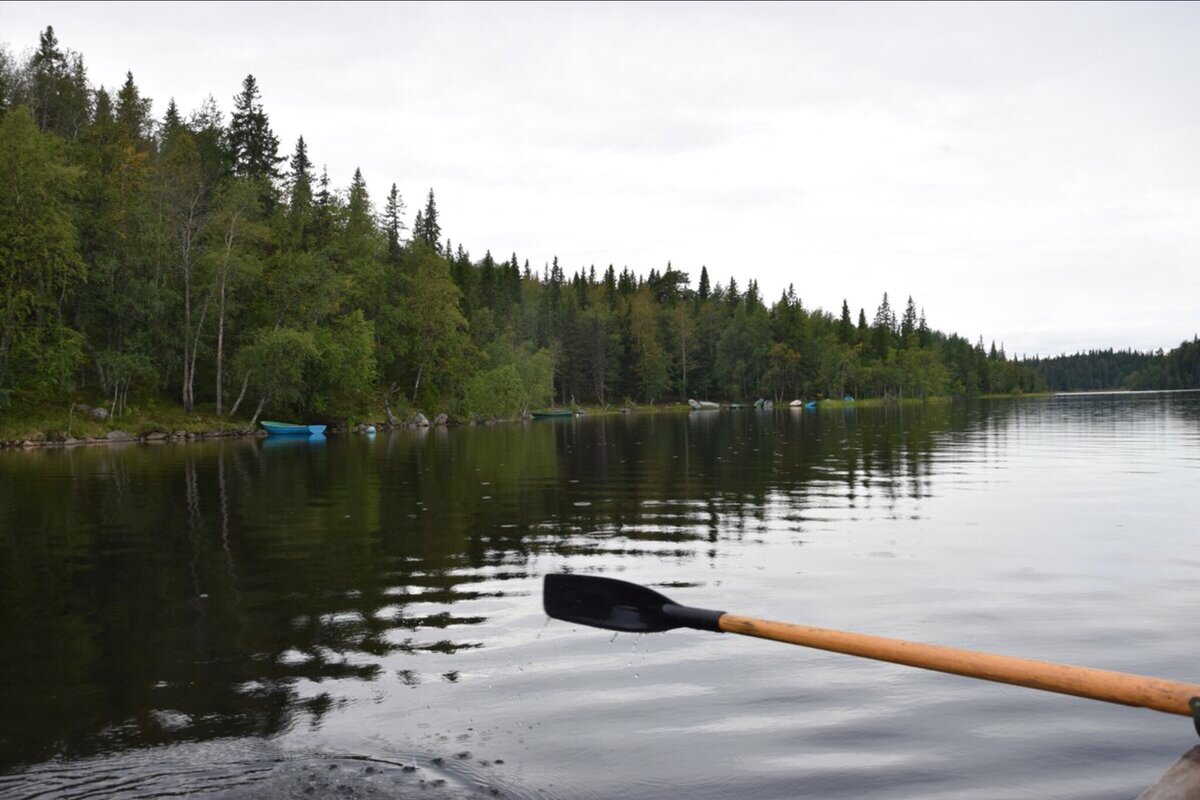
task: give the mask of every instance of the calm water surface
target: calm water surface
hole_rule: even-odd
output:
[[[1200,640],[1200,394],[1098,396],[882,409],[636,415],[329,439],[323,446],[265,440],[0,453],[0,796],[19,797],[265,796],[282,776],[326,766],[388,775],[387,796],[626,798],[1134,797],[1197,739],[1189,720],[732,636],[686,631],[636,637],[548,621],[541,610],[540,577],[561,570],[606,574],[655,585],[681,602],[777,619],[1195,681]]]

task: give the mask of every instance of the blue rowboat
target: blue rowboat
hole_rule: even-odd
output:
[[[815,410],[817,406],[817,401],[808,401],[804,403],[804,408],[810,410]]]
[[[300,436],[323,435],[326,429],[326,425],[303,425],[266,421],[262,421],[261,424],[268,434],[274,436]]]

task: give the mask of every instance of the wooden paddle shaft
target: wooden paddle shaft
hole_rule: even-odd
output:
[[[725,613],[719,620],[719,627],[723,631],[959,675],[1143,708],[1192,717],[1189,700],[1200,696],[1200,686],[1128,674],[1011,657],[758,619]]]

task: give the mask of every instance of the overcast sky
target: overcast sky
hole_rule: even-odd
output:
[[[715,281],[757,279],[771,301],[791,282],[806,305],[838,311],[843,297],[872,316],[884,290],[898,307],[910,293],[936,328],[1004,342],[1010,355],[1104,347],[1169,348],[1200,331],[1200,4],[685,5],[143,4],[0,3],[0,40],[19,54],[36,44],[38,31],[52,23],[63,45],[83,53],[93,83],[116,86],[129,69],[159,116],[172,95],[186,111],[211,93],[227,113],[246,73],[257,75],[270,120],[289,154],[300,133],[340,187],[361,167],[377,205],[395,181],[413,214],[433,186],[445,234],[477,257],[515,253],[538,268],[556,254],[564,267],[663,268],[669,260],[696,280],[704,263]]]

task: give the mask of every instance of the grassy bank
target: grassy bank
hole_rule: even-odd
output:
[[[103,439],[112,431],[123,431],[134,437],[155,433],[209,434],[242,431],[249,426],[248,420],[216,416],[210,409],[187,413],[177,405],[149,400],[130,407],[127,413],[101,421],[77,407],[72,411],[70,402],[52,405],[47,404],[15,406],[0,413],[0,442],[49,441]]]

